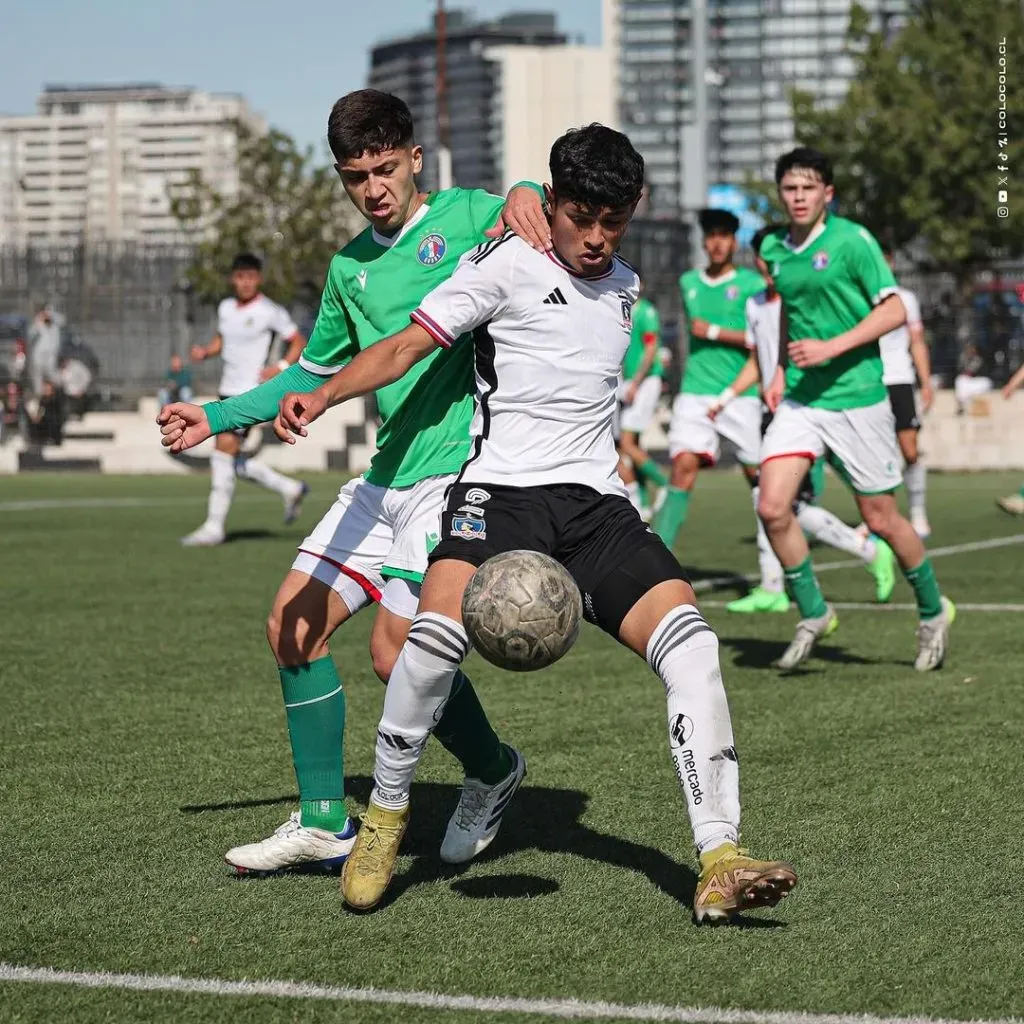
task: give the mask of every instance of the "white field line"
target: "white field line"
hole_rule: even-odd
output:
[[[939,1018],[913,1017],[903,1018],[853,1014],[824,1014],[796,1011],[755,1011],[661,1005],[648,1003],[620,1004],[572,999],[531,999],[512,997],[490,997],[322,985],[285,981],[232,981],[157,975],[55,970],[0,963],[0,983],[17,982],[64,985],[85,988],[245,997],[266,997],[401,1006],[448,1011],[458,1010],[586,1020],[609,1019],[700,1024],[968,1024],[961,1021]],[[986,1024],[1022,1024],[1021,1018],[990,1019]]]
[[[73,509],[106,509],[160,507],[171,506],[205,504],[208,496],[200,494],[193,497],[169,497],[160,499],[128,497],[40,499],[15,500],[0,502],[0,512],[16,512]],[[246,503],[260,503],[281,500],[270,496],[254,495],[238,495],[233,499],[233,503],[241,500]]]
[[[1014,535],[928,549],[927,553],[931,559],[976,551],[985,550],[1024,543],[1024,534]],[[757,574],[736,574],[699,580],[693,583],[693,590],[698,593],[714,590],[741,582],[754,583],[760,578]],[[863,562],[858,559],[846,559],[840,561],[817,563],[813,566],[816,573],[863,566]]]
[[[869,602],[829,602],[836,610],[856,610],[890,612],[917,612],[917,605],[908,603],[894,604],[885,604]],[[957,612],[1024,613],[1024,604],[976,603],[964,603],[956,602]],[[729,602],[720,600],[701,600],[701,607],[718,608],[725,608]]]

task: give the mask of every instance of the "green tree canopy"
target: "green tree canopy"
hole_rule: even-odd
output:
[[[185,232],[197,242],[195,257],[186,275],[200,300],[213,302],[227,294],[226,273],[234,256],[241,251],[252,251],[264,260],[267,293],[284,305],[317,301],[332,256],[359,230],[360,220],[331,167],[316,164],[311,146],[301,151],[289,134],[274,129],[259,135],[240,125],[238,131],[239,190],[237,196],[224,196],[194,171],[187,182],[171,189],[171,209]]]
[[[1018,0],[912,0],[905,26],[889,36],[868,30],[868,15],[855,6],[850,25],[850,45],[859,67],[844,101],[830,110],[805,93],[793,94],[798,142],[819,148],[833,158],[837,195],[843,214],[864,223],[884,242],[901,249],[914,242],[922,264],[954,274],[962,283],[976,270],[1000,259],[1024,254],[1024,191],[1019,187],[1024,161],[1024,73],[1021,69],[1024,35],[1024,16]],[[999,128],[1000,72],[1005,73],[1008,128]],[[1001,187],[1009,192],[1008,202],[1000,203],[996,196]],[[998,215],[999,205],[1008,207],[1008,217]],[[1006,53],[998,52],[1003,39]]]

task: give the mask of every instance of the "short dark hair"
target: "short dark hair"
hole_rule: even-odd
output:
[[[722,233],[735,235],[739,229],[740,222],[736,215],[727,210],[718,208],[706,208],[699,211],[698,218],[703,234]]]
[[[374,89],[361,89],[349,93],[337,100],[331,111],[328,122],[327,139],[331,150],[337,161],[359,157],[365,153],[375,154],[412,145],[414,141],[414,127],[412,115],[406,103],[397,96]]]
[[[833,169],[831,161],[825,154],[818,150],[810,147],[797,147],[792,150],[780,156],[776,163],[775,170],[775,181],[778,185],[786,173],[794,169],[809,170],[817,173],[825,185],[833,185]]]
[[[768,224],[762,227],[752,236],[750,244],[752,250],[756,256],[760,256],[760,249],[765,239],[770,235],[779,230],[779,225]]]
[[[262,271],[263,265],[259,257],[250,252],[241,252],[234,257],[230,268],[231,272],[242,270],[249,270]]]
[[[626,135],[598,123],[593,123],[587,126],[569,130],[557,139],[551,148],[549,163],[552,187],[556,199],[571,201],[592,209],[630,206],[640,199],[644,182],[644,161]]]

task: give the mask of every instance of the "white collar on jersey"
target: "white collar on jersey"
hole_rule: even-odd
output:
[[[429,203],[423,202],[417,210],[394,236],[390,237],[378,233],[375,228],[371,228],[373,240],[379,245],[385,248],[391,248],[420,221],[426,216],[430,208]]]
[[[574,277],[587,281],[595,281],[602,280],[610,276],[615,271],[615,261],[616,257],[614,254],[606,271],[601,274],[594,276],[585,275],[576,270],[553,249],[546,251],[546,254],[551,261]]]
[[[703,269],[699,271],[699,278],[705,284],[711,287],[716,287],[734,279],[737,275],[735,267],[727,273],[714,278],[710,277]]]
[[[827,216],[815,227],[805,240],[805,241],[798,246],[794,245],[789,234],[782,240],[782,244],[789,250],[794,253],[799,253],[803,251],[808,247],[825,231],[827,223]]]

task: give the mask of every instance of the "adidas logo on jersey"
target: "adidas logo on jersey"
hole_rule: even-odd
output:
[[[544,304],[567,305],[567,301],[560,290],[557,286],[543,301]]]

